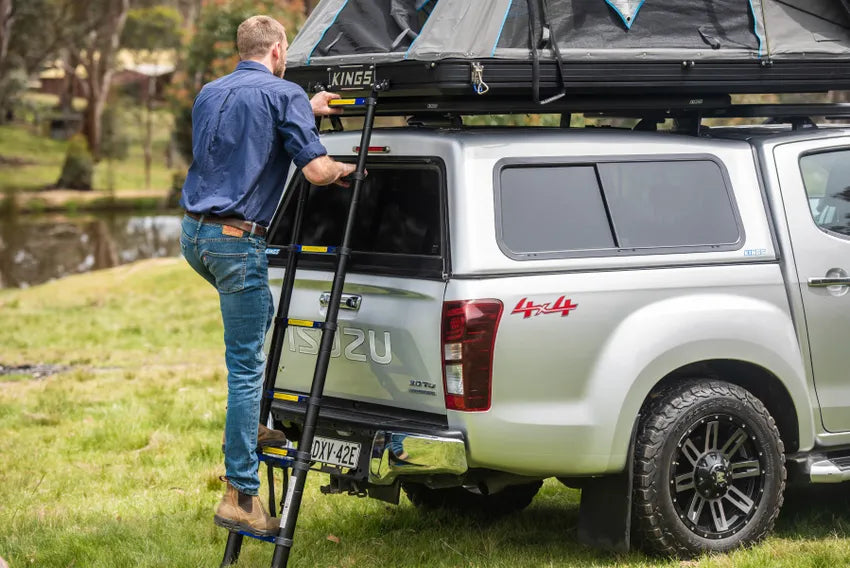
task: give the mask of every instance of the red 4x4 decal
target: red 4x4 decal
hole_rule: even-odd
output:
[[[521,299],[511,313],[513,314],[524,314],[524,319],[534,316],[544,314],[561,313],[562,318],[568,316],[570,312],[579,306],[565,296],[561,296],[553,303],[536,304],[532,301],[525,298]]]

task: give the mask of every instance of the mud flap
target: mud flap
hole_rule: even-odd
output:
[[[617,474],[583,480],[581,492],[578,526],[578,540],[584,544],[596,548],[620,553],[630,551],[632,491],[634,466],[633,462],[635,443],[640,416],[638,416],[633,426],[624,472]]]
[[[627,471],[614,475],[584,480],[582,484],[578,526],[578,540],[584,544],[596,548],[616,552],[627,552],[630,548],[632,486],[631,459]]]

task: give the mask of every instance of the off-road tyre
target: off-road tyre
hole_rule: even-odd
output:
[[[691,557],[704,552],[721,552],[756,543],[771,530],[782,505],[786,478],[784,463],[784,447],[774,420],[760,400],[741,387],[713,378],[687,380],[666,389],[651,398],[642,410],[635,446],[633,498],[633,524],[638,541],[649,551],[668,556]]]
[[[402,486],[410,501],[418,508],[425,510],[446,510],[451,512],[471,515],[494,516],[502,516],[518,512],[524,509],[530,504],[542,485],[542,480],[529,483],[507,486],[500,492],[486,495],[472,492],[462,487],[435,489],[429,488],[422,484],[406,483]]]

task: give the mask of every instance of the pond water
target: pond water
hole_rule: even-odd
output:
[[[70,216],[66,215],[20,215],[0,217],[0,288],[26,287],[74,274],[112,267],[142,259],[180,255],[179,241],[181,213],[175,212],[164,214],[99,214]]]

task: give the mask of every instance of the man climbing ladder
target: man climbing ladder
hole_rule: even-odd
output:
[[[237,30],[237,45],[241,61],[234,72],[204,86],[195,101],[193,112],[193,161],[183,188],[181,204],[187,212],[182,222],[181,251],[191,266],[218,290],[224,327],[225,357],[228,373],[228,394],[225,436],[226,493],[216,510],[215,522],[231,530],[254,536],[272,537],[278,534],[279,520],[267,515],[259,500],[257,445],[279,444],[285,441],[283,434],[259,424],[264,365],[263,342],[273,316],[273,301],[268,285],[265,233],[280,197],[291,162],[301,169],[306,180],[316,185],[331,185],[354,172],[355,166],[331,160],[320,142],[313,115],[340,113],[327,104],[339,96],[321,92],[310,101],[300,87],[283,79],[287,46],[284,27],[272,18],[256,15],[242,23]]]

